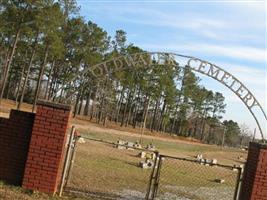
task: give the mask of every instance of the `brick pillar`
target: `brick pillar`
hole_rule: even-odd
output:
[[[262,144],[251,142],[249,146],[247,162],[245,167],[242,184],[240,192],[240,200],[267,200],[267,146],[266,144]]]
[[[28,153],[29,146],[35,114],[31,113],[23,112],[24,111],[11,110],[9,119],[3,118],[0,117],[0,179],[1,179],[11,184],[19,185],[21,186],[23,178],[24,171]]]
[[[27,189],[37,190],[43,192],[53,194],[57,191],[57,186],[58,186],[61,173],[62,163],[66,139],[66,135],[71,108],[70,106],[60,104],[56,104],[49,102],[39,101],[37,104],[37,110],[33,126],[32,135],[30,143],[28,156],[26,164],[22,186]]]

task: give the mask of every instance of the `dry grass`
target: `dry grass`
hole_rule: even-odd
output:
[[[152,170],[144,170],[137,166],[140,160],[137,156],[140,151],[120,150],[112,147],[113,146],[96,142],[87,141],[87,144],[79,144],[70,180],[69,187],[83,189],[83,190],[101,194],[116,194],[124,189],[139,190],[137,191],[145,192],[147,188],[147,185],[151,171]]]
[[[84,200],[84,198],[77,197],[72,195],[73,196],[67,196],[61,197],[49,195],[41,193],[35,191],[31,191],[23,189],[20,187],[12,186],[0,181],[0,199],[7,200],[37,200],[35,199],[42,200]]]
[[[189,157],[191,158],[198,154],[202,154],[205,158],[214,159],[214,158],[218,160],[220,164],[242,164],[244,161],[237,160],[238,156],[242,156],[246,159],[246,152],[239,149],[231,148],[225,148],[221,149],[221,147],[214,145],[203,144],[180,139],[175,137],[174,138],[166,137],[161,136],[161,137],[149,135],[142,135],[142,142],[144,146],[148,144],[153,143],[159,151],[163,154],[182,157]],[[140,133],[136,132],[132,132],[102,127],[95,123],[78,119],[72,119],[72,123],[80,133],[84,136],[96,139],[100,139],[115,142],[119,139],[134,142],[140,140]]]
[[[110,131],[111,130],[133,134],[140,134],[141,131],[139,127],[134,128],[131,126],[126,126],[128,127],[123,126],[122,128],[120,125],[120,123],[117,123],[109,121],[104,128],[102,125],[96,123],[96,120],[93,119],[91,122],[88,117],[84,116],[78,116],[74,119],[72,119],[72,122],[77,125],[77,124],[82,125],[86,125],[91,124],[102,129],[106,129]],[[175,135],[171,135],[163,132],[157,132],[155,131],[151,132],[150,130],[146,129],[145,129],[143,133],[144,135],[149,136],[160,138],[164,140],[164,139],[174,141],[172,140],[177,140],[192,143],[196,143],[201,144],[201,141],[198,140],[190,137],[184,137]]]

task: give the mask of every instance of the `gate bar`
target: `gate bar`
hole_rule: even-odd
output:
[[[73,143],[72,148],[70,159],[70,163],[68,168],[67,169],[66,176],[65,180],[66,178],[65,185],[64,183],[63,188],[67,185],[70,178],[71,172],[75,158],[76,148],[77,143],[78,139],[75,135]]]
[[[62,195],[64,183],[65,180],[68,167],[70,158],[71,148],[74,136],[75,130],[75,126],[72,126],[70,137],[69,139],[67,151],[64,164],[63,169],[63,173],[62,175],[60,189],[59,194],[60,198]]]
[[[157,168],[155,180],[153,190],[152,196],[152,200],[154,200],[157,195],[158,187],[159,185],[160,175],[162,163],[162,157],[160,154],[159,159],[158,166]]]
[[[149,200],[150,196],[151,188],[152,190],[152,185],[155,185],[152,183],[155,178],[156,178],[155,175],[156,168],[158,167],[159,153],[157,150],[155,153],[156,155],[154,160],[154,164],[150,177],[148,188],[145,199],[148,200]]]
[[[238,200],[239,199],[240,187],[241,184],[240,184],[242,180],[242,168],[236,168],[238,169],[238,173],[236,183],[234,196],[234,200]]]

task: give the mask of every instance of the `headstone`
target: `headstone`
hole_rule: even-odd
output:
[[[147,145],[146,149],[153,151],[157,150],[156,149],[154,145],[152,144],[148,144],[150,145]]]
[[[238,156],[238,160],[244,161],[245,160],[243,156]]]
[[[205,159],[205,163],[211,163],[211,160],[209,159]]]
[[[196,158],[199,162],[202,158],[203,160],[203,158],[202,154],[198,154],[196,157]]]
[[[199,161],[201,165],[204,165],[205,163],[205,159],[203,158],[202,157]]]
[[[152,160],[148,159],[146,161],[148,167],[151,168],[153,167],[154,163]]]
[[[223,179],[215,179],[214,181],[221,184],[226,182],[225,181],[224,179]]]
[[[119,149],[126,149],[126,146],[124,146],[126,142],[122,140],[118,140],[117,143],[117,145],[115,147]]]
[[[127,150],[134,150],[134,143],[132,142],[128,142],[126,143],[127,147],[126,146]]]
[[[155,158],[155,154],[153,153],[146,153],[146,156],[144,156],[148,159],[150,159],[154,160]]]
[[[118,140],[117,143],[117,144],[124,145],[125,143],[126,142],[122,140]]]
[[[138,149],[142,149],[142,147],[140,143],[139,142],[135,142],[134,147]]]
[[[147,152],[140,152],[139,155],[141,158],[152,159],[150,160],[155,160],[156,156],[156,154],[155,153]]]
[[[212,159],[211,162],[213,165],[219,164],[218,163],[217,159]]]
[[[133,146],[134,148],[134,143],[132,142],[127,142],[126,144],[127,146],[132,148]]]
[[[84,144],[85,142],[84,138],[80,137],[77,142],[81,144]]]
[[[144,151],[140,152],[140,154],[139,154],[141,158],[145,158],[146,156],[146,152],[142,152]]]
[[[148,167],[145,161],[141,161],[139,164],[139,166],[143,169],[147,169]]]
[[[144,160],[146,161],[141,161],[139,164],[140,167],[144,169],[148,169],[153,167],[154,166],[154,162],[152,160],[148,159]]]

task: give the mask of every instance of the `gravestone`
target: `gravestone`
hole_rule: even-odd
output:
[[[141,158],[152,159],[150,160],[155,160],[156,156],[156,154],[155,153],[147,152],[140,152],[139,155]]]
[[[144,160],[146,161],[141,161],[139,164],[139,166],[143,169],[149,169],[153,167],[154,166],[154,162],[152,160],[148,159]]]
[[[86,143],[84,139],[85,138],[80,137],[77,142],[81,144],[82,144]]]
[[[123,149],[121,150],[126,149],[125,142],[126,144],[126,142],[122,140],[118,140],[116,146],[115,147],[119,149]]]
[[[196,157],[196,158],[199,162],[202,158],[203,160],[203,155],[202,154],[198,154]]]
[[[148,144],[150,145],[147,145],[146,149],[147,149],[151,151],[155,151],[156,149],[154,145],[152,144]]]
[[[225,183],[225,180],[223,179],[216,179],[214,181],[217,183],[221,183],[219,184]]]
[[[127,150],[134,150],[134,143],[132,142],[128,142],[126,143],[127,147]]]
[[[135,141],[134,147],[138,149],[142,149],[142,145],[137,141],[136,143]]]

